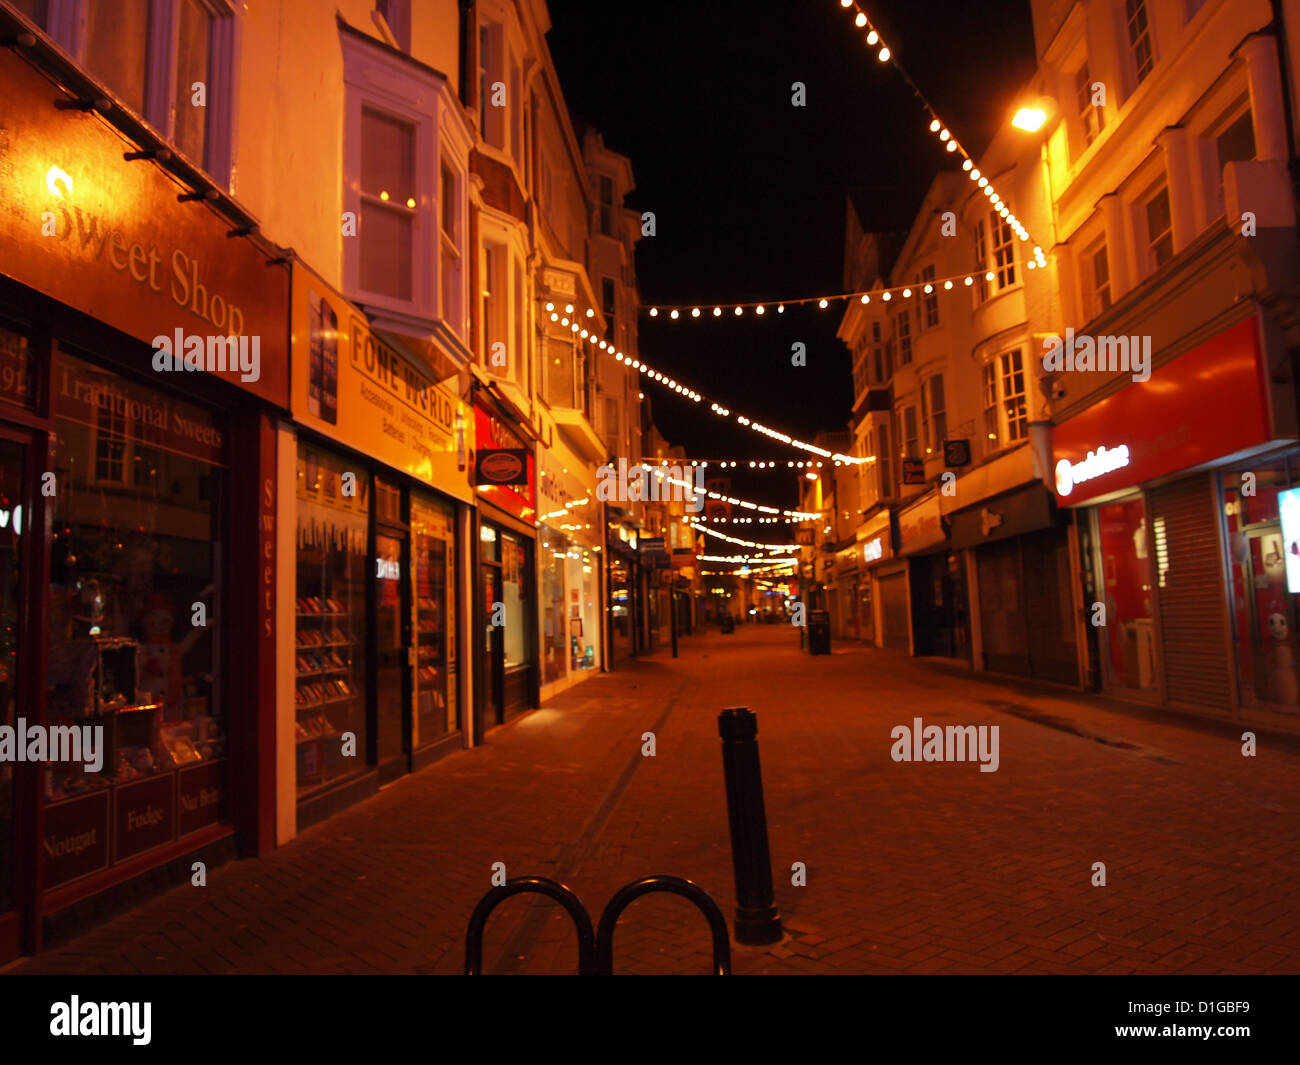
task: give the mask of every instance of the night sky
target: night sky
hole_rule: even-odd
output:
[[[922,106],[892,63],[880,63],[838,0],[658,0],[652,3],[552,0],[549,43],[567,104],[576,122],[595,125],[610,148],[631,157],[637,187],[627,205],[656,213],[657,234],[638,243],[636,265],[643,304],[773,300],[841,291],[846,197],[852,196],[868,229],[906,229],[936,171],[957,166],[928,130]],[[834,334],[843,309],[812,306],[764,316],[671,322],[641,315],[640,356],[706,396],[697,405],[651,383],[656,424],[671,443],[684,444],[691,458],[799,460],[800,454],[710,413],[709,400],[809,441],[817,431],[846,428],[853,398],[848,352]],[[987,3],[880,0],[865,8],[906,71],[974,155],[983,149],[1035,67],[1029,0],[993,0]],[[734,493],[788,507],[796,497],[789,473],[757,473],[735,479]],[[807,367],[791,366],[791,346],[798,340],[807,346]],[[806,107],[791,106],[794,81],[806,84]]]

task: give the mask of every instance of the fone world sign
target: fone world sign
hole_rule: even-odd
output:
[[[1056,490],[1060,497],[1068,497],[1073,490],[1074,486],[1127,466],[1130,462],[1130,453],[1127,444],[1111,450],[1102,445],[1095,452],[1089,451],[1083,461],[1075,463],[1063,458],[1056,464],[1055,471]]]

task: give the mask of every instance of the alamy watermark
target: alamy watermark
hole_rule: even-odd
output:
[[[678,465],[649,466],[629,463],[625,458],[619,458],[617,466],[606,464],[597,469],[596,499],[611,502],[647,501],[652,502],[684,502],[686,511],[697,513],[703,511],[706,493],[704,486],[705,471],[703,467],[685,467]]]
[[[195,334],[187,335],[178,326],[173,337],[162,335],[154,337],[151,344],[154,350],[152,366],[156,372],[178,371],[239,372],[241,381],[254,382],[260,379],[260,336],[204,336]]]
[[[1152,344],[1150,336],[1076,336],[1072,328],[1068,328],[1064,338],[1058,335],[1049,336],[1044,341],[1043,369],[1049,373],[1084,371],[1117,372],[1131,372],[1134,382],[1145,382],[1150,378],[1151,368]]]
[[[891,730],[891,739],[896,740],[891,749],[891,759],[896,762],[956,762],[979,761],[981,772],[996,772],[999,767],[999,726],[974,725],[956,726],[923,726],[922,718],[913,718],[913,726],[899,725]]]
[[[98,773],[102,770],[104,759],[103,725],[57,726],[27,725],[26,720],[20,716],[15,725],[0,726],[0,762],[60,762],[65,763],[82,762],[89,772]]]

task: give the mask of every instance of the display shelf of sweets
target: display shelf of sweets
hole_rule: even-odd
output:
[[[297,615],[298,619],[329,617],[342,617],[346,615],[346,611],[341,603],[332,599],[321,597],[305,597],[296,599]]]

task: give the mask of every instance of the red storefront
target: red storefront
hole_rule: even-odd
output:
[[[5,48],[0,56],[0,366],[0,728],[0,921],[0,962],[48,944],[127,901],[175,877],[190,878],[195,860],[210,866],[240,851],[254,854],[274,846],[273,672],[276,475],[274,419],[288,407],[288,272],[231,200],[189,193],[196,174],[175,160],[170,171],[149,157],[155,135],[118,109],[113,125],[94,111],[54,104],[103,94],[57,56],[31,48],[32,62]],[[19,752],[12,739],[55,732],[91,741],[78,749]]]
[[[477,525],[477,577],[475,698],[476,736],[480,739],[486,730],[538,705],[540,688],[537,627],[536,526],[537,519],[536,472],[532,442],[524,440],[523,420],[511,417],[507,407],[488,392],[478,392],[474,405],[476,451],[506,451],[519,460],[519,476],[506,478],[517,483],[488,482],[489,471],[476,461]],[[510,463],[492,463],[500,469]]]
[[[1147,381],[1130,384],[1052,429],[1053,479],[1058,505],[1076,509],[1085,604],[1089,612],[1094,684],[1111,693],[1144,701],[1222,711],[1245,706],[1294,713],[1297,701],[1295,632],[1300,598],[1287,590],[1278,496],[1300,482],[1295,449],[1293,386],[1267,376],[1260,319],[1253,315],[1156,370]]]

